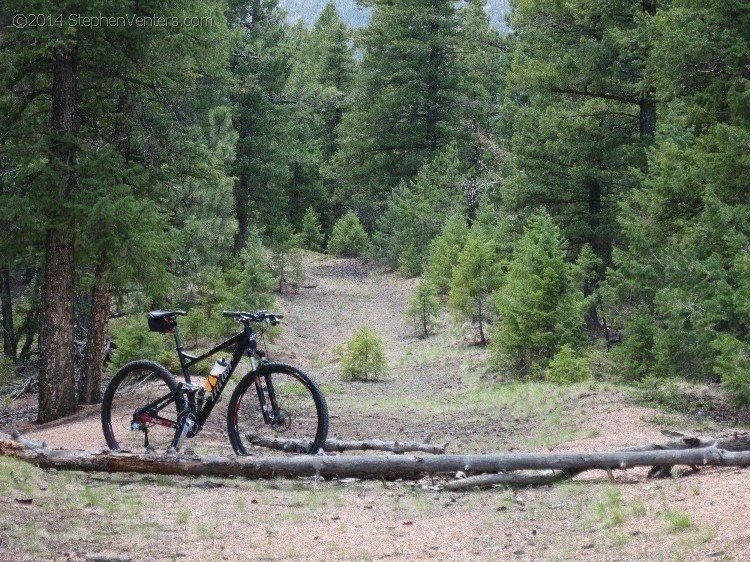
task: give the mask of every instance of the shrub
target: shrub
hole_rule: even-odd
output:
[[[576,353],[569,345],[565,344],[561,348],[549,363],[545,375],[546,381],[556,384],[569,384],[583,381],[589,379],[591,375],[588,363],[586,359],[577,355]]]
[[[331,235],[328,246],[328,253],[339,256],[346,257],[358,257],[367,253],[370,246],[368,236],[356,215],[351,211],[336,222]]]
[[[341,374],[344,380],[362,381],[375,380],[388,373],[389,369],[387,363],[382,339],[376,331],[367,327],[361,327],[356,333],[345,345],[345,351],[342,359]]]

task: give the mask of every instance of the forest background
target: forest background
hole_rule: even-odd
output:
[[[743,2],[623,0],[605,2],[517,0],[510,2],[503,32],[492,26],[483,1],[361,0],[371,15],[365,27],[348,28],[330,2],[313,25],[291,24],[275,0],[33,2],[8,0],[0,8],[0,289],[4,376],[29,366],[38,373],[39,421],[55,420],[101,398],[102,373],[137,355],[167,356],[144,332],[143,312],[152,307],[190,309],[183,325],[188,343],[219,336],[231,328],[219,316],[220,309],[272,306],[273,293],[304,284],[301,250],[372,259],[406,277],[423,277],[408,310],[422,336],[430,336],[439,307],[446,306],[477,343],[490,345],[488,370],[498,379],[546,379],[560,384],[591,376],[654,387],[678,379],[721,384],[738,407],[750,405],[750,9]],[[116,344],[111,364],[105,365],[109,340]]]

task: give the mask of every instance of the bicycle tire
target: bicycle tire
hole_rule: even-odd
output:
[[[231,444],[236,454],[247,455],[262,449],[264,454],[289,453],[315,454],[324,444],[328,434],[329,416],[325,398],[314,380],[302,371],[287,364],[272,362],[261,364],[257,370],[244,376],[235,389],[229,403],[227,417],[227,426]],[[259,376],[265,398],[267,395],[266,376],[270,378],[283,419],[277,422],[265,423],[255,382]]]
[[[160,364],[145,360],[139,360],[128,363],[118,370],[108,384],[103,397],[101,413],[102,426],[107,445],[111,450],[137,452],[141,449],[146,450],[146,435],[148,439],[148,451],[165,451],[171,444],[177,432],[174,428],[153,424],[146,425],[141,429],[133,429],[132,424],[135,410],[144,406],[159,398],[167,396],[179,386],[171,373]],[[177,421],[178,412],[183,410],[184,399],[178,398],[159,411],[160,416],[173,422]]]

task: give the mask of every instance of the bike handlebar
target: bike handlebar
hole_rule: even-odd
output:
[[[222,316],[235,318],[239,322],[261,322],[266,321],[272,325],[276,325],[280,323],[283,315],[268,312],[267,310],[260,310],[255,312],[241,311],[222,311]]]

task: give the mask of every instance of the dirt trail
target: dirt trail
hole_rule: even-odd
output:
[[[416,484],[339,481],[316,483],[306,480],[253,483],[243,481],[46,473],[14,466],[7,470],[0,462],[0,474],[13,473],[9,487],[0,491],[0,560],[83,560],[89,552],[129,553],[136,560],[430,560],[435,561],[484,560],[750,560],[750,498],[746,493],[748,470],[713,468],[663,481],[648,481],[644,471],[616,472],[614,484],[601,472],[588,473],[569,484],[525,490],[455,494],[435,491],[436,480],[426,479]],[[695,421],[635,405],[623,393],[594,386],[562,389],[538,385],[487,386],[487,350],[469,345],[472,334],[456,332],[446,317],[441,333],[424,341],[414,337],[403,316],[409,294],[418,281],[400,279],[365,262],[312,256],[307,271],[318,286],[279,297],[278,308],[288,319],[283,335],[270,348],[272,358],[296,364],[315,376],[325,390],[331,414],[331,436],[448,442],[450,452],[482,452],[512,450],[604,450],[665,439],[659,427],[696,431]],[[364,323],[376,329],[385,340],[391,372],[385,381],[371,383],[341,382],[333,349]],[[105,447],[96,406],[62,422],[35,428],[26,435],[60,447],[99,449]],[[213,423],[195,441],[196,448],[232,454],[224,432],[226,396]],[[703,433],[718,433],[727,429],[712,425],[700,427]]]

